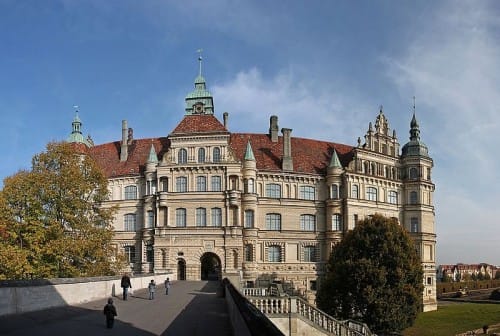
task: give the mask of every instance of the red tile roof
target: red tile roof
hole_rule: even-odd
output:
[[[199,114],[201,115],[186,115],[183,119],[172,132],[171,135],[187,134],[192,133],[201,133],[224,132],[228,132],[224,125],[213,115]]]

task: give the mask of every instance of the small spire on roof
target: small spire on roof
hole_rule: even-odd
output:
[[[151,141],[151,146],[150,151],[147,162],[150,163],[157,163],[158,161],[158,160],[155,149],[153,142],[153,138]]]
[[[332,168],[342,168],[342,166],[338,157],[336,150],[334,148],[333,153],[330,162],[329,167]]]
[[[251,161],[255,161],[255,159],[253,151],[249,140],[247,143],[244,159],[244,160]]]

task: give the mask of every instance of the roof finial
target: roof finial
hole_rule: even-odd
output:
[[[415,107],[415,96],[413,96],[413,114],[415,115],[416,108]]]
[[[384,112],[383,111],[383,105],[381,104],[379,108],[380,113]]]
[[[77,105],[73,105],[74,110],[75,108],[75,113],[78,114],[79,110],[79,106]]]
[[[199,76],[202,76],[202,58],[201,54],[203,50],[203,48],[202,50],[201,48],[197,50],[198,55],[199,54],[198,58],[199,64]]]

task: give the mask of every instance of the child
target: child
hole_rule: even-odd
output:
[[[168,295],[170,286],[170,281],[168,277],[167,277],[164,283],[166,294],[167,295]]]
[[[152,300],[154,299],[154,294],[156,285],[154,281],[154,279],[152,279],[148,286],[149,294],[149,299]]]
[[[114,307],[112,298],[109,298],[108,301],[103,310],[103,313],[106,317],[106,324],[107,328],[113,328],[114,323],[114,319],[117,314],[115,306]]]

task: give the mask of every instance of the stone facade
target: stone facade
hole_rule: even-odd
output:
[[[410,141],[400,150],[395,131],[391,132],[384,112],[381,108],[373,126],[371,122],[362,142],[359,137],[356,145],[352,146],[323,141],[291,137],[292,130],[284,127],[279,133],[278,116],[271,116],[268,133],[230,133],[228,125],[228,114],[224,113],[222,123],[215,117],[213,100],[200,73],[195,82],[195,90],[186,97],[186,111],[182,120],[167,137],[135,139],[125,120],[122,124],[122,139],[112,143],[80,146],[102,166],[109,179],[110,201],[103,206],[117,206],[117,212],[114,223],[116,244],[129,258],[131,272],[176,272],[178,279],[196,280],[224,274],[238,274],[243,284],[251,286],[267,285],[271,280],[279,280],[306,295],[314,295],[318,280],[323,275],[331,249],[358,221],[376,213],[395,218],[406,228],[415,242],[422,259],[425,286],[424,299],[425,310],[436,310],[435,273],[435,246],[436,242],[433,199],[434,185],[431,178],[433,162],[420,138],[418,124],[414,115],[410,125]],[[74,132],[82,132],[79,120],[69,140],[76,142]]]

